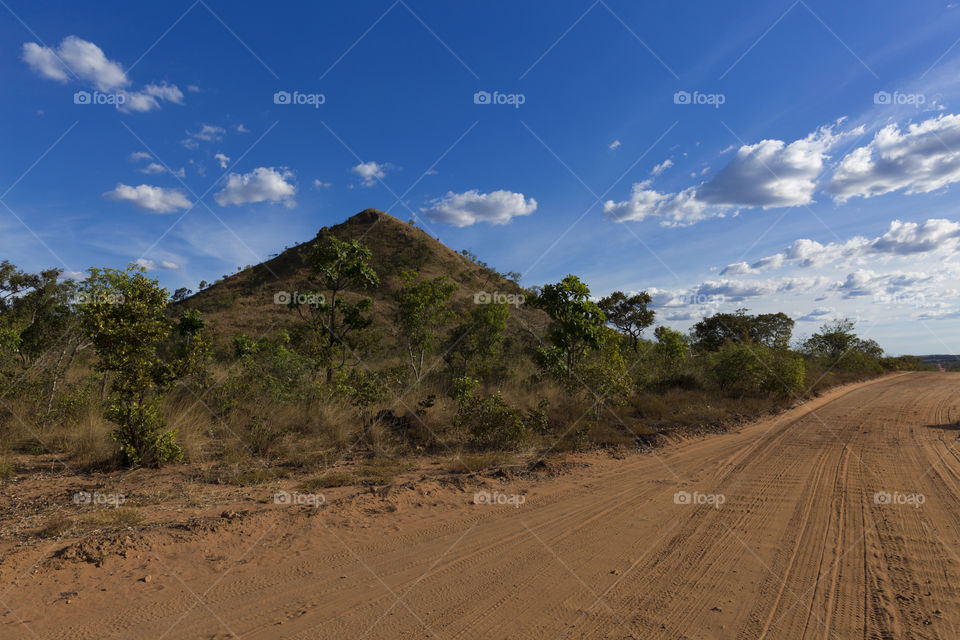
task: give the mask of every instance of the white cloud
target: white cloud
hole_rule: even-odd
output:
[[[960,180],[960,114],[938,116],[919,123],[910,124],[904,132],[897,124],[891,124],[878,131],[870,143],[851,152],[843,158],[834,172],[828,189],[839,203],[856,196],[867,198],[905,189],[907,194],[926,193]]]
[[[378,180],[382,180],[385,176],[387,170],[392,166],[388,163],[384,164],[380,164],[374,161],[361,163],[351,168],[353,172],[361,177],[361,183],[365,186],[369,187],[374,185]]]
[[[183,104],[183,94],[177,86],[164,83],[160,85],[148,84],[143,90],[131,92],[125,91],[121,92],[124,97],[124,102],[117,107],[122,111],[129,112],[148,112],[160,108],[160,101],[166,101],[178,104]]]
[[[659,175],[666,170],[674,166],[674,162],[669,158],[654,166],[651,172],[654,176]]]
[[[603,210],[605,217],[616,222],[637,221],[650,217],[660,218],[663,226],[684,226],[715,217],[722,217],[741,208],[801,206],[812,203],[818,177],[823,173],[829,150],[844,136],[859,133],[860,129],[840,134],[834,132],[835,125],[821,127],[804,138],[789,143],[779,140],[763,140],[755,144],[741,146],[731,161],[710,180],[674,193],[664,193],[651,189],[649,180],[634,184],[630,200],[620,202],[606,201]],[[668,160],[654,168],[654,176],[673,164]]]
[[[95,44],[72,35],[66,37],[57,48],[48,48],[32,42],[24,43],[22,51],[23,60],[36,72],[48,78],[64,82],[68,81],[71,74],[103,91],[111,91],[128,85],[130,82],[120,65],[107,59],[103,51]]]
[[[160,174],[169,172],[167,168],[155,162],[152,162],[139,170],[142,173],[150,175]],[[185,175],[185,170],[181,168],[177,170],[170,169],[169,173],[178,177],[183,178]]]
[[[753,263],[741,262],[728,265],[721,271],[721,275],[739,275],[754,274],[789,264],[801,267],[815,267],[840,261],[873,256],[901,256],[935,252],[941,250],[954,253],[960,245],[960,223],[944,219],[929,219],[921,224],[896,220],[892,221],[887,232],[872,239],[856,236],[842,243],[829,243],[825,245],[810,239],[798,239],[781,252],[763,258]]]
[[[195,149],[199,147],[199,142],[218,142],[222,141],[226,131],[223,127],[206,124],[202,124],[201,128],[196,132],[187,131],[188,138],[181,141],[182,145],[189,149]]]
[[[290,171],[282,167],[277,169],[273,168],[259,167],[248,173],[242,175],[233,173],[229,173],[225,188],[213,196],[217,202],[221,206],[263,202],[282,202],[289,207],[295,206],[294,197],[296,193],[296,186],[287,180],[292,180],[294,176]]]
[[[171,261],[165,260],[160,261],[159,263],[153,260],[144,258],[140,258],[135,261],[135,263],[149,271],[164,270],[175,270],[179,269],[179,265]]]
[[[612,141],[608,146],[609,149],[614,150],[620,147],[621,145],[621,141],[617,140]]]
[[[217,153],[213,156],[218,162],[222,169],[226,169],[230,161],[229,157],[222,153]]]
[[[247,133],[250,131],[241,123],[236,126],[236,131],[239,133]]]
[[[71,35],[67,37],[55,48],[46,47],[32,42],[24,43],[22,50],[22,58],[31,69],[42,76],[65,83],[74,78],[99,90],[115,92],[125,98],[116,105],[119,110],[127,112],[148,112],[159,108],[161,101],[183,104],[183,92],[174,84],[149,84],[139,91],[126,89],[131,83],[119,63],[109,60],[101,49],[93,43]]]
[[[148,160],[152,159],[152,155],[146,152],[139,151],[131,153],[130,158],[131,161],[135,162],[143,160]]]
[[[530,215],[538,207],[535,198],[526,198],[522,193],[500,190],[489,193],[481,193],[475,189],[460,193],[448,192],[444,197],[431,202],[429,207],[421,209],[429,220],[453,225],[459,227],[469,226],[479,222],[485,222],[496,225],[508,224],[514,217]]]
[[[314,179],[313,184],[314,188],[319,189],[328,188],[333,185],[331,183],[325,182],[319,179]]]
[[[130,203],[139,209],[153,213],[170,213],[180,209],[188,209],[193,205],[181,191],[142,184],[136,187],[119,183],[115,189],[102,194],[105,199]]]

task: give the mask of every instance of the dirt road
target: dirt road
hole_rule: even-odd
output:
[[[494,504],[473,505],[473,491],[413,488],[311,513],[306,507],[289,514],[274,511],[213,531],[146,539],[147,548],[99,567],[68,563],[27,575],[6,591],[0,638],[32,638],[348,638],[692,638],[952,638],[960,636],[960,375],[914,372],[841,389],[786,414],[732,433],[671,445],[655,453],[618,460],[597,457],[589,467],[559,477],[486,486]]]

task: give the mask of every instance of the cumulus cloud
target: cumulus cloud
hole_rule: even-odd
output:
[[[781,252],[763,258],[753,263],[741,262],[728,265],[721,271],[721,275],[747,275],[778,268],[787,264],[802,267],[821,266],[842,260],[872,256],[901,256],[928,253],[941,250],[952,252],[960,246],[960,223],[944,219],[930,219],[922,223],[892,221],[887,232],[875,238],[854,237],[842,243],[829,243],[825,245],[810,239],[798,239]]]
[[[164,270],[175,270],[179,269],[179,265],[171,261],[165,260],[158,262],[150,259],[140,258],[135,261],[135,263],[149,271]]]
[[[229,157],[222,153],[217,153],[213,156],[218,162],[222,169],[226,169],[230,161]]]
[[[481,193],[475,189],[460,193],[448,192],[445,196],[431,202],[429,207],[421,209],[429,220],[453,225],[459,227],[469,226],[479,222],[485,222],[496,225],[508,224],[514,217],[529,215],[537,209],[537,201],[533,198],[525,198],[524,194],[503,190],[499,190],[489,193]]]
[[[668,169],[674,166],[674,162],[669,158],[654,166],[651,172],[654,175],[659,175]]]
[[[283,167],[279,168],[259,167],[248,173],[242,174],[230,173],[227,178],[226,185],[224,189],[214,195],[216,201],[220,206],[265,202],[282,202],[289,207],[295,206],[294,197],[296,193],[296,188],[292,181],[294,177],[292,172]]]
[[[134,92],[126,91],[121,92],[124,97],[123,103],[117,106],[119,110],[127,112],[147,112],[160,108],[160,101],[166,101],[178,104],[183,104],[183,94],[177,86],[164,83],[160,85],[148,84],[143,90]]]
[[[150,153],[140,151],[131,153],[130,158],[131,161],[136,162],[143,160],[149,160],[153,158]]]
[[[142,173],[150,175],[167,173],[168,169],[162,165],[152,162],[139,170]],[[185,175],[185,170],[182,167],[178,170],[169,169],[169,173],[178,177],[183,178]]]
[[[180,142],[182,145],[189,149],[195,149],[199,147],[200,142],[218,142],[222,141],[226,131],[223,127],[206,124],[202,124],[200,129],[196,132],[186,131],[188,137]]]
[[[131,82],[119,63],[108,59],[101,48],[93,43],[72,35],[67,37],[56,47],[46,47],[33,42],[24,43],[22,50],[22,58],[33,71],[44,77],[65,83],[74,78],[101,91],[112,91],[122,96],[123,100],[117,102],[117,109],[127,112],[148,112],[159,108],[162,101],[183,104],[183,93],[175,84],[147,84],[142,90],[131,90],[127,88]]]
[[[837,311],[832,307],[817,307],[806,314],[797,318],[797,321],[819,322],[837,315]]]
[[[943,115],[910,125],[904,130],[892,123],[878,131],[870,143],[852,151],[841,160],[834,173],[828,189],[837,201],[841,202],[856,196],[867,198],[904,189],[907,194],[926,193],[960,180],[960,115]]]
[[[119,64],[108,59],[100,48],[92,42],[70,35],[65,38],[58,47],[50,48],[32,42],[24,43],[22,50],[22,58],[35,72],[45,77],[63,82],[68,81],[72,75],[92,85],[102,91],[109,91],[127,86],[130,82],[122,68]]]
[[[615,150],[621,146],[621,141],[617,140],[615,140],[609,144],[608,148],[612,150]]]
[[[332,187],[331,183],[325,182],[319,179],[314,179],[313,184],[314,188],[319,190],[320,189]]]
[[[804,138],[789,143],[779,140],[763,140],[755,144],[741,146],[727,165],[708,181],[674,193],[664,193],[651,189],[651,181],[645,181],[634,184],[630,200],[620,202],[606,201],[603,210],[605,217],[616,222],[637,221],[650,217],[660,218],[663,226],[684,226],[715,217],[722,217],[740,208],[767,208],[808,205],[812,203],[819,176],[823,173],[829,150],[844,136],[860,132],[835,133],[836,124],[819,128]],[[654,176],[673,164],[668,160],[654,168]]]
[[[382,180],[386,176],[386,171],[390,168],[390,164],[381,164],[373,161],[361,163],[350,169],[361,178],[361,184],[368,187],[373,186],[378,180]]]
[[[135,187],[120,183],[114,190],[106,192],[102,195],[105,199],[123,202],[128,202],[139,209],[152,213],[162,214],[174,212],[179,209],[187,209],[191,207],[191,203],[184,194],[177,190],[142,184]]]

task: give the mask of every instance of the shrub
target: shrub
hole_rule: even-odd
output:
[[[485,397],[472,397],[460,406],[454,419],[455,426],[467,430],[473,442],[479,445],[497,448],[519,447],[526,441],[527,430],[519,411],[509,406],[498,392]]]

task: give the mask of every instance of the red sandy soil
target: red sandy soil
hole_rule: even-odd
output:
[[[5,487],[0,502],[0,638],[257,638],[512,638],[758,638],[960,638],[960,377],[945,373],[909,373],[843,387],[785,413],[726,434],[675,442],[645,454],[616,457],[599,453],[566,456],[531,474],[445,479],[441,472],[417,471],[390,487],[372,491],[346,488],[326,491],[324,506],[273,504],[274,487],[204,489],[198,497],[176,480],[176,472],[138,470],[121,481],[148,520],[126,531],[88,532],[83,538],[38,539],[25,534],[48,516],[51,495],[64,505],[78,488],[55,474],[36,474]],[[474,504],[479,490],[502,496],[506,504]]]

